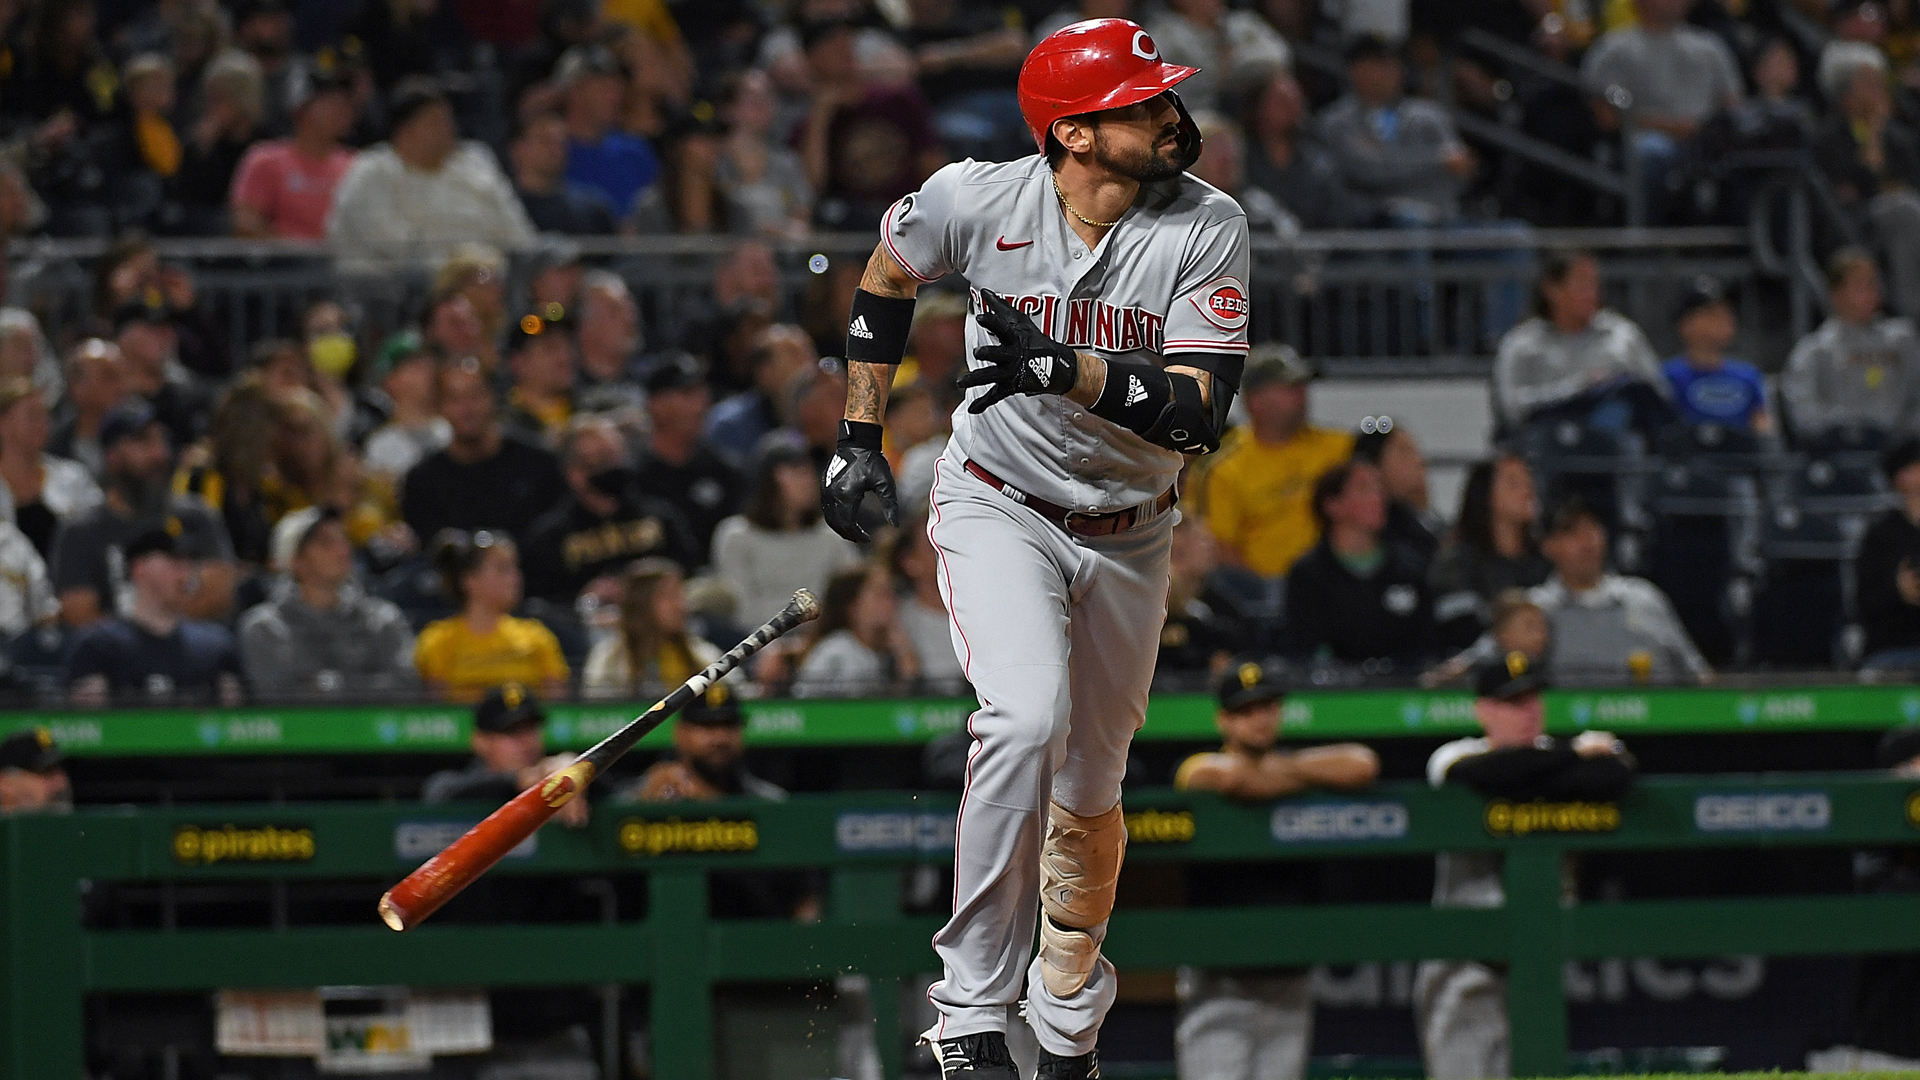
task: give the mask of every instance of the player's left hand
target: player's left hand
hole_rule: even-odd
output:
[[[990,366],[970,370],[957,381],[961,389],[987,385],[991,389],[968,406],[970,413],[978,414],[1017,392],[1027,394],[1066,394],[1074,388],[1078,372],[1078,358],[1075,350],[1046,336],[1034,323],[1031,318],[996,295],[983,289],[979,292],[983,309],[976,321],[996,338],[999,343],[977,346],[973,355]]]

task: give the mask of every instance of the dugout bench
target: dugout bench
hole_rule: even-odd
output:
[[[649,984],[654,1071],[662,1080],[704,1080],[716,1060],[711,990],[714,982],[820,978],[851,970],[870,976],[882,1058],[890,1078],[900,1074],[899,979],[938,968],[928,941],[940,920],[901,915],[901,867],[952,859],[953,798],[881,792],[797,797],[789,802],[598,808],[590,829],[543,828],[532,851],[503,861],[494,874],[645,873],[650,907],[644,921],[561,925],[428,925],[400,935],[379,924],[369,896],[365,926],[293,926],[282,929],[85,930],[81,891],[88,882],[399,878],[421,860],[422,837],[445,836],[486,809],[460,806],[304,804],[101,809],[0,821],[0,1080],[78,1080],[82,1075],[88,992],[370,985],[422,986]],[[1648,777],[1618,803],[1489,803],[1462,791],[1391,782],[1355,795],[1313,796],[1254,807],[1156,789],[1128,795],[1129,860],[1247,860],[1505,850],[1507,906],[1496,910],[1438,910],[1421,904],[1126,910],[1114,914],[1107,954],[1122,970],[1459,958],[1507,964],[1516,1076],[1562,1072],[1568,1036],[1561,973],[1563,960],[1920,951],[1920,895],[1845,895],[1562,904],[1560,863],[1563,852],[1765,845],[1878,846],[1920,843],[1920,783],[1870,774],[1799,774],[1752,777]],[[783,920],[713,921],[706,910],[709,869],[826,867],[830,883],[825,921],[807,926]]]

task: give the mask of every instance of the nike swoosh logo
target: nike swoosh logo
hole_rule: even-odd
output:
[[[996,244],[997,248],[1002,251],[1008,251],[1020,249],[1031,245],[1035,242],[1031,240],[1015,243],[1010,243],[1005,240],[1004,234],[996,240]]]

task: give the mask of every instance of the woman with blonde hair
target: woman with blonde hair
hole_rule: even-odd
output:
[[[600,698],[627,696],[637,700],[657,695],[681,683],[720,657],[719,648],[688,631],[689,610],[684,578],[678,565],[667,558],[648,558],[634,562],[623,577],[618,633],[595,644],[586,661],[582,684],[587,695]]]

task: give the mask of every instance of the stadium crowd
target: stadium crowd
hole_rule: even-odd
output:
[[[1734,356],[1736,309],[1718,283],[1702,278],[1674,313],[1681,352],[1662,363],[1642,325],[1602,305],[1596,258],[1567,252],[1541,260],[1532,314],[1500,309],[1493,392],[1504,452],[1473,469],[1459,507],[1433,505],[1415,432],[1382,416],[1347,434],[1307,424],[1312,365],[1281,345],[1256,346],[1234,435],[1187,476],[1160,669],[1199,684],[1236,653],[1273,652],[1332,678],[1459,679],[1514,624],[1541,633],[1563,679],[1693,681],[1728,663],[1911,665],[1920,659],[1920,344],[1904,314],[1920,313],[1920,15],[1872,1],[1509,0],[1227,7],[1216,0],[865,4],[549,0],[320,4],[44,0],[0,9],[0,234],[112,238],[94,271],[91,325],[50,341],[32,310],[0,308],[0,621],[14,694],[85,702],[429,694],[467,702],[510,680],[553,695],[630,696],[679,681],[807,586],[827,605],[816,632],[761,658],[743,691],[825,695],[961,688],[923,519],[861,551],[821,523],[818,488],[845,390],[837,355],[851,282],[836,270],[794,305],[767,242],[816,230],[864,231],[944,160],[1030,152],[1011,81],[1033,39],[1076,18],[1128,14],[1147,25],[1167,58],[1206,69],[1183,90],[1208,133],[1199,173],[1239,197],[1260,229],[1603,223],[1618,212],[1460,135],[1454,112],[1522,109],[1524,131],[1589,157],[1629,138],[1660,222],[1735,220],[1746,187],[1721,165],[1751,150],[1804,152],[1875,246],[1833,252],[1829,320],[1797,345],[1777,384]],[[1609,453],[1693,439],[1762,453],[1793,448],[1844,472],[1879,454],[1847,523],[1859,548],[1850,588],[1816,587],[1864,637],[1851,648],[1751,648],[1725,602],[1738,559],[1691,560],[1684,530],[1652,525],[1623,476],[1571,476],[1550,459],[1569,424]],[[308,304],[293,339],[236,340],[146,236],[224,236],[328,241],[345,275],[424,265],[433,290],[406,330],[376,339],[349,299]],[[888,418],[888,448],[909,508],[924,505],[963,367],[964,292],[926,290]],[[551,239],[551,234],[730,233],[733,247],[671,338],[649,336],[627,280]],[[1450,47],[1469,26],[1580,72],[1585,92]]]

